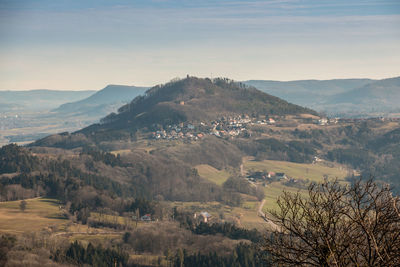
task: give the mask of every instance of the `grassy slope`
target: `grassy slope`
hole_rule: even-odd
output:
[[[283,185],[281,182],[274,182],[265,187],[265,196],[266,202],[263,208],[264,213],[265,212],[269,212],[271,210],[277,210],[278,208],[277,200],[279,196],[283,194],[283,190],[284,191],[292,193],[296,193],[298,192],[301,194],[306,197],[306,190],[302,189],[300,189],[300,190],[296,188]]]
[[[200,176],[218,185],[222,185],[229,177],[230,173],[225,170],[219,170],[209,165],[205,164],[200,164],[202,165],[197,165],[196,168],[197,169]]]
[[[266,160],[261,162],[253,161],[244,161],[244,168],[245,172],[250,170],[257,171],[264,170],[278,172],[283,172],[292,178],[304,180],[309,179],[310,181],[321,182],[325,174],[330,178],[337,178],[342,182],[347,175],[349,171],[341,166],[332,164],[330,165],[321,163],[315,164],[303,164],[281,161]],[[242,226],[248,228],[257,227],[255,228],[266,227],[262,220],[257,214],[258,202],[250,201],[245,201],[241,207],[230,209],[225,208],[221,209],[224,213],[226,219],[236,222]],[[306,197],[306,190],[287,186],[280,182],[274,182],[265,187],[266,201],[262,211],[274,210],[278,208],[276,201],[279,196],[285,191],[294,193],[299,192]],[[225,170],[219,170],[207,165],[196,166],[200,176],[220,185],[224,183],[230,174]],[[213,214],[213,209],[212,205],[205,205],[201,207]],[[214,215],[219,216],[216,211]],[[192,206],[188,204],[184,206]]]
[[[181,209],[195,213],[196,212],[206,211],[210,213],[213,217],[221,219],[219,215],[223,214],[223,220],[236,223],[238,226],[243,227],[249,229],[255,228],[260,230],[264,230],[268,227],[265,223],[263,219],[257,215],[257,211],[259,203],[258,201],[245,201],[241,207],[231,207],[221,204],[217,202],[208,202],[204,203],[198,202],[172,202],[170,207],[175,206]]]
[[[348,170],[339,165],[332,164],[331,167],[326,164],[321,163],[315,164],[304,164],[281,161],[265,160],[260,162],[254,161],[245,161],[244,166],[245,171],[266,171],[283,172],[293,178],[302,180],[309,179],[310,181],[319,182],[323,181],[323,176],[326,175],[330,178],[338,178],[339,181],[344,181],[344,178],[348,175]],[[287,186],[280,181],[278,182],[272,182],[265,187],[266,202],[263,208],[264,211],[275,210],[278,208],[276,201],[279,196],[285,191],[293,193],[299,192],[306,197],[306,190]]]
[[[68,220],[62,217],[62,213],[59,209],[59,205],[57,204],[57,200],[41,198],[36,198],[32,199],[26,199],[27,207],[24,213],[19,208],[20,201],[0,202],[0,232],[6,232],[15,234],[30,231],[37,231],[52,225],[60,226],[68,222]]]
[[[282,172],[291,177],[298,179],[308,179],[315,182],[319,182],[323,180],[324,175],[326,175],[330,178],[339,178],[337,179],[342,180],[348,175],[348,171],[344,168],[340,166],[332,164],[332,167],[322,164],[308,164],[288,162],[284,161],[265,160],[260,162],[254,161],[247,161],[245,164],[245,170],[263,170],[277,172]]]

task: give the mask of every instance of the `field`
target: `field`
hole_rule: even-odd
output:
[[[125,226],[128,228],[132,229],[136,227],[146,223],[139,220],[137,222],[129,216],[123,217],[124,216],[115,215],[101,214],[97,212],[91,212],[89,219],[90,221],[95,222],[100,222],[113,224],[117,224]]]
[[[33,232],[54,227],[52,232],[54,236],[65,238],[70,242],[77,240],[85,244],[91,242],[95,244],[100,244],[107,240],[117,240],[121,238],[122,232],[111,229],[101,229],[75,223],[63,217],[63,213],[60,209],[57,200],[44,198],[26,199],[27,204],[26,209],[23,213],[19,207],[21,201],[0,202],[0,233],[21,234],[25,232]],[[119,216],[102,215],[102,220],[107,219],[111,222],[116,219],[119,223],[123,223],[123,218]],[[100,216],[96,213],[91,213],[91,220]],[[139,222],[139,225],[144,223]]]
[[[329,178],[338,178],[338,180],[342,180],[349,174],[349,170],[342,166],[337,164],[329,163],[330,167],[327,163],[322,163],[324,162],[314,164],[298,163],[289,162],[283,161],[265,160],[260,162],[256,161],[245,161],[244,166],[246,171],[253,170],[263,171],[282,172],[291,177],[297,179],[308,179],[311,181],[318,182],[322,181],[325,174]]]
[[[266,201],[264,206],[263,209],[264,212],[268,212],[272,210],[277,210],[278,208],[277,200],[280,195],[282,195],[283,191],[284,191],[292,193],[296,193],[298,192],[306,198],[307,194],[306,190],[293,187],[286,186],[284,185],[280,182],[274,182],[270,184],[264,189],[265,193],[265,197]]]
[[[245,172],[252,171],[266,171],[281,172],[292,178],[300,180],[307,180],[315,182],[322,182],[325,175],[330,179],[337,178],[340,182],[344,182],[344,178],[348,175],[349,171],[344,167],[337,164],[322,162],[314,164],[304,164],[281,161],[267,160],[258,162],[250,160],[244,162],[244,168]],[[306,197],[306,190],[291,186],[284,185],[284,181],[275,181],[271,183],[267,183],[266,187],[264,188],[266,201],[262,211],[267,212],[271,210],[275,210],[279,207],[276,202],[278,197],[285,191],[293,193],[298,192]]]
[[[204,203],[200,202],[172,202],[171,207],[175,206],[181,209],[186,211],[190,211],[194,214],[196,212],[206,211],[212,215],[215,219],[229,222],[233,222],[239,226],[249,229],[255,228],[260,230],[264,230],[269,226],[265,224],[265,222],[257,213],[258,207],[260,202],[256,201],[245,201],[241,207],[233,207],[227,206],[217,202],[208,202]],[[210,222],[214,221],[212,219]]]
[[[196,168],[197,169],[200,176],[218,185],[222,185],[229,177],[231,175],[228,171],[224,170],[219,170],[209,165],[203,164],[201,165],[197,165]]]
[[[27,204],[26,209],[23,213],[19,207],[21,201],[0,202],[0,232],[4,232],[16,234],[28,231],[37,231],[50,226],[56,226],[59,228],[63,228],[68,221],[68,220],[63,217],[63,214],[60,210],[57,200],[42,198],[26,199]]]
[[[345,182],[345,177],[352,171],[341,165],[328,162],[321,162],[313,164],[304,164],[281,161],[266,160],[260,162],[249,160],[245,160],[243,165],[244,173],[251,171],[265,171],[282,172],[292,178],[300,180],[306,180],[314,182],[322,182],[325,176],[331,179],[337,178],[341,182]],[[222,217],[228,221],[233,221],[242,227],[259,229],[266,228],[265,222],[258,216],[257,211],[259,202],[250,200],[243,203],[241,207],[231,208],[210,203],[187,203],[178,205],[193,211],[197,211],[205,210],[214,216]],[[303,185],[302,189],[292,186],[285,185],[283,181],[275,181],[266,185],[264,188],[266,201],[262,209],[265,212],[278,209],[278,206],[276,202],[278,197],[285,191],[293,193],[298,192],[307,198],[306,190]],[[208,165],[198,165],[196,167],[200,176],[221,186],[227,180],[230,175],[229,171],[216,169]]]

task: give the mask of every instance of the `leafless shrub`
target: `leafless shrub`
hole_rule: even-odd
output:
[[[266,238],[265,249],[270,252],[275,263],[286,266],[398,266],[400,259],[400,199],[392,195],[391,189],[385,185],[380,185],[371,180],[364,182],[359,180],[350,186],[341,185],[336,181],[310,185],[307,199],[298,194],[286,193],[278,200],[280,211],[274,213],[277,223],[282,228]]]

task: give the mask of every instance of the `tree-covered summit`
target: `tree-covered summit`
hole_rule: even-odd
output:
[[[256,88],[245,85],[226,78],[218,78],[214,79],[190,77],[183,79],[175,79],[165,84],[152,87],[143,95],[137,97],[127,104],[119,108],[118,112],[109,114],[99,122],[70,135],[60,135],[50,136],[33,143],[39,146],[54,146],[66,148],[78,147],[84,145],[91,145],[102,141],[123,140],[133,140],[137,131],[146,132],[164,128],[170,125],[176,125],[182,123],[188,123],[199,124],[203,122],[207,124],[222,117],[241,116],[245,115],[252,118],[260,116],[278,116],[302,114],[317,114],[315,111],[292,104],[273,96],[260,91]]]
[[[158,85],[148,90],[144,96],[140,96],[136,98],[130,103],[121,107],[118,111],[118,114],[111,114],[102,120],[103,124],[115,124],[120,125],[125,123],[129,124],[144,125],[150,123],[157,123],[161,124],[182,122],[185,121],[200,121],[210,119],[214,119],[220,116],[238,114],[261,115],[269,114],[274,115],[298,114],[303,113],[316,114],[315,111],[295,105],[289,103],[281,99],[262,92],[255,88],[244,85],[225,78],[205,79],[187,76],[187,78],[180,80],[174,80],[163,85]]]

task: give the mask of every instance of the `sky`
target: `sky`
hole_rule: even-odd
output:
[[[201,77],[226,77],[240,81],[252,79],[275,80],[331,79],[336,78],[370,78],[379,79],[400,76],[400,0],[280,0],[250,1],[221,0],[70,0],[0,0],[0,90],[56,89],[61,90],[99,90],[109,84],[148,86],[166,82],[174,78],[189,75]]]

